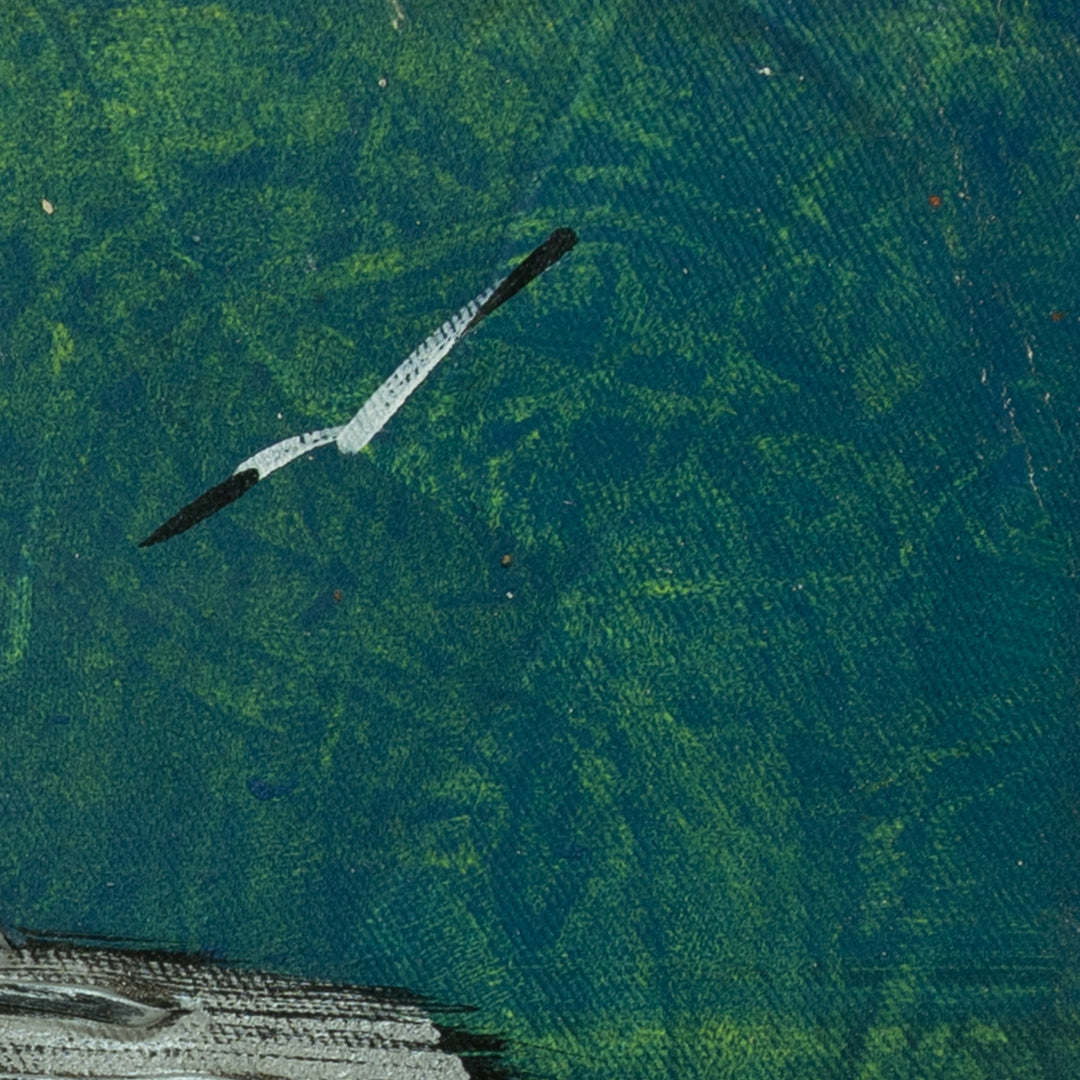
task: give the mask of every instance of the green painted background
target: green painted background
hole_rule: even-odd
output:
[[[1080,397],[1080,13],[1075,4],[985,0],[809,4],[366,0],[135,4],[7,1],[0,13],[0,916],[10,926],[102,933],[213,950],[234,961],[366,983],[392,983],[479,1008],[471,1023],[512,1037],[517,1067],[551,1077],[1069,1078],[1080,1074],[1080,809],[1077,704],[1077,458]],[[558,224],[578,230],[578,248],[458,349],[360,459],[325,451],[293,466],[190,534],[141,552],[134,543],[255,450],[286,435],[345,420],[415,343]]]

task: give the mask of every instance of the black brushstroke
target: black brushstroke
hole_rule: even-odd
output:
[[[502,281],[468,324],[467,330],[471,330],[481,321],[550,267],[575,246],[579,239],[572,229],[564,227],[556,230]]]
[[[189,529],[198,523],[239,498],[259,481],[259,472],[253,468],[232,475],[227,480],[205,492],[181,510],[140,543],[139,547],[150,546],[164,541]]]
[[[162,1022],[174,1013],[178,1016],[183,1010],[178,1006],[167,1010],[109,993],[99,993],[93,988],[55,987],[47,985],[0,981],[0,1016],[32,1016],[47,1020],[83,1020],[114,1026],[137,1028]]]

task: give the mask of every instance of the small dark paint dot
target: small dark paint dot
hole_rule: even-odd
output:
[[[343,591],[339,588],[335,588],[332,593],[332,597],[335,603],[341,603],[343,599]]]

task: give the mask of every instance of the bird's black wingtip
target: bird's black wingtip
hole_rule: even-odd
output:
[[[576,233],[570,227],[561,227],[556,229],[497,285],[490,296],[480,307],[467,328],[471,329],[554,264],[575,246],[578,241]]]
[[[550,246],[553,252],[557,252],[555,259],[559,258],[573,248],[577,243],[579,238],[573,229],[569,227],[561,227],[554,230],[549,236],[542,247]]]
[[[222,483],[205,492],[185,507],[137,545],[141,548],[160,543],[187,530],[245,494],[259,479],[259,471],[252,468],[235,473]]]

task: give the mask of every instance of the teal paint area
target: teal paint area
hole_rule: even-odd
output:
[[[0,28],[0,922],[173,945],[280,972],[411,990],[476,1009],[463,1023],[508,1038],[515,1067],[545,1077],[1046,1078],[1080,1075],[1080,797],[1076,679],[1080,304],[1076,286],[1078,21],[1023,4],[488,3],[7,4]],[[169,544],[138,551],[137,540],[263,445],[346,420],[420,340],[560,225],[579,234],[575,250],[469,336],[360,455],[315,452]]]

